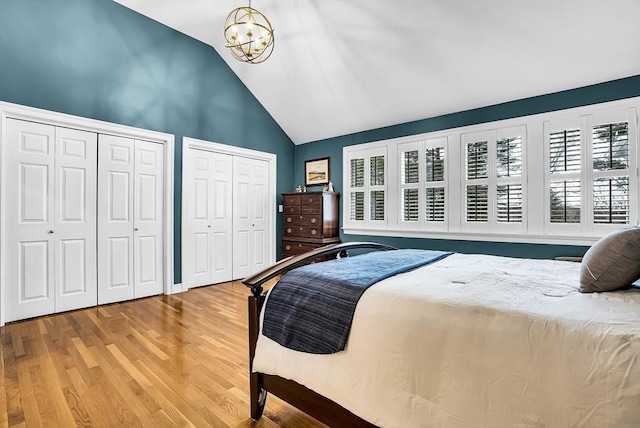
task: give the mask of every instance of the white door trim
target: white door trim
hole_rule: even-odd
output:
[[[170,134],[117,124],[30,107],[0,101],[0,326],[5,325],[5,312],[4,308],[5,300],[5,235],[6,231],[5,218],[6,196],[5,188],[12,183],[7,183],[5,175],[5,150],[6,130],[5,120],[10,118],[41,123],[60,127],[64,127],[105,134],[141,139],[159,143],[165,145],[164,156],[165,173],[164,182],[164,198],[165,202],[164,211],[164,294],[170,294],[178,290],[173,286],[174,270],[174,253],[173,248],[174,226],[173,206],[174,196],[174,136]]]
[[[182,144],[182,159],[186,159],[187,150],[191,149],[195,149],[261,160],[268,162],[269,175],[268,192],[268,198],[269,202],[268,211],[268,217],[267,221],[269,226],[268,239],[268,264],[273,264],[275,260],[276,230],[276,193],[277,157],[275,154],[203,140],[187,137],[183,137]],[[182,213],[187,212],[186,183],[182,179]],[[181,243],[182,259],[182,272],[185,273],[185,264],[184,260],[185,248],[185,239],[183,238]],[[183,214],[181,224],[183,232],[186,229],[186,222],[187,220]],[[182,280],[183,289],[186,281]]]

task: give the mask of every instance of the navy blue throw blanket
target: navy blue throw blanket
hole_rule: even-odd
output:
[[[271,290],[265,308],[263,324],[263,334],[281,345],[294,350],[316,354],[330,354],[344,350],[351,326],[356,304],[368,287],[386,278],[435,262],[451,254],[447,252],[423,250],[391,250],[371,253],[304,266],[293,270],[284,275]]]

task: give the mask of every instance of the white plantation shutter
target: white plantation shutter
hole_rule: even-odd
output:
[[[469,142],[465,144],[465,167],[467,183],[465,192],[466,222],[483,222],[485,223],[489,221],[489,191],[488,187],[489,165],[489,149],[488,140]]]
[[[385,183],[385,155],[379,155],[370,157],[370,188],[376,190],[371,190],[370,195],[370,220],[385,220],[385,192],[383,188],[381,188]]]
[[[552,223],[580,223],[581,215],[581,184],[579,180],[552,180],[550,187],[550,196],[551,200],[550,209],[550,218]]]
[[[445,147],[439,145],[434,147],[427,147],[425,153],[425,167],[426,175],[425,179],[426,183],[425,187],[425,220],[429,223],[443,223],[446,221],[445,212],[445,153]],[[438,144],[446,142],[446,140]]]
[[[581,165],[581,142],[579,129],[567,129],[557,132],[551,133],[550,140],[550,173],[554,173],[572,171],[580,171]]]
[[[419,152],[417,148],[414,150],[402,151],[400,155],[401,159],[400,171],[401,177],[401,217],[402,221],[408,221],[415,222],[419,220],[419,195],[418,191],[419,175]]]
[[[496,221],[501,224],[506,223],[522,223],[523,219],[523,198],[524,200],[522,179],[523,175],[523,150],[524,128],[519,129],[501,131],[509,136],[496,138],[496,192]]]
[[[410,150],[412,151],[402,152],[401,156],[402,158],[401,172],[403,184],[418,183],[419,179],[419,161],[418,150]]]
[[[354,150],[348,152],[345,162],[348,167],[343,170],[348,179],[348,185],[345,191],[345,218],[344,222],[346,227],[352,227],[356,225],[367,228],[372,227],[378,228],[386,226],[386,180],[386,148],[378,149]]]
[[[467,180],[488,178],[488,142],[485,141],[469,143],[466,146],[466,162]]]
[[[365,177],[364,168],[364,158],[358,158],[350,160],[350,186],[352,190],[350,193],[350,220],[363,221],[364,219],[364,181]],[[360,188],[363,190],[356,190]]]
[[[488,222],[488,186],[486,185],[468,185],[466,188],[466,220],[469,222]]]
[[[443,230],[447,227],[446,208],[446,154],[447,138],[438,138],[405,143],[398,145],[399,171],[398,183],[399,187],[399,222],[408,230]]]
[[[426,182],[444,182],[445,178],[445,166],[444,168],[445,160],[445,148],[443,147],[426,148]]]
[[[630,201],[629,194],[629,177],[617,177],[615,178],[598,178],[594,180],[593,192],[594,206],[594,223],[607,224],[629,224]]]
[[[464,224],[465,230],[506,233],[519,233],[524,231],[525,209],[525,154],[526,126],[517,126],[461,135],[465,159],[464,165],[465,177],[463,194],[465,207]]]
[[[445,222],[445,187],[427,187],[425,190],[425,216],[427,222]]]
[[[629,146],[628,122],[618,122],[592,126],[593,168],[594,172],[593,189],[593,224],[630,224],[630,205]]]
[[[604,171],[602,170],[628,169],[629,158],[628,122],[610,124],[593,126],[593,164],[594,170]]]
[[[364,158],[360,158],[358,159],[352,159],[351,162],[351,170],[350,168],[351,174],[350,173],[351,180],[351,187],[364,187]]]
[[[370,200],[370,220],[384,220],[385,210],[385,195],[384,191],[380,190],[371,191]]]
[[[549,133],[549,172],[550,176],[549,195],[549,218],[551,223],[581,223],[582,195],[581,167],[582,155],[581,131],[579,127],[569,127]]]
[[[522,205],[523,199],[522,184],[509,184],[505,185],[497,185],[497,221],[504,223],[517,223],[522,221]]]
[[[360,221],[364,220],[364,192],[351,192],[350,217],[351,220],[356,220]]]
[[[514,136],[516,137],[499,138],[496,143],[496,169],[497,177],[518,177],[522,176],[522,136]]]

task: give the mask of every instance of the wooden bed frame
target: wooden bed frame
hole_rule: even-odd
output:
[[[252,294],[248,299],[249,327],[249,361],[250,383],[250,404],[251,418],[257,420],[262,416],[268,392],[278,397],[322,422],[330,426],[369,427],[375,426],[352,413],[336,403],[296,382],[273,375],[253,372],[252,368],[256,345],[260,330],[260,313],[265,300],[263,289],[264,283],[295,268],[317,261],[333,257],[347,257],[350,250],[377,250],[384,251],[397,249],[383,244],[364,242],[348,242],[319,248],[309,252],[287,258],[268,268],[242,280],[243,284],[251,289]]]

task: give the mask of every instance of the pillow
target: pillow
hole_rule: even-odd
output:
[[[640,227],[628,227],[611,233],[596,242],[585,254],[580,268],[580,291],[584,293],[612,291],[628,286],[640,277]]]

